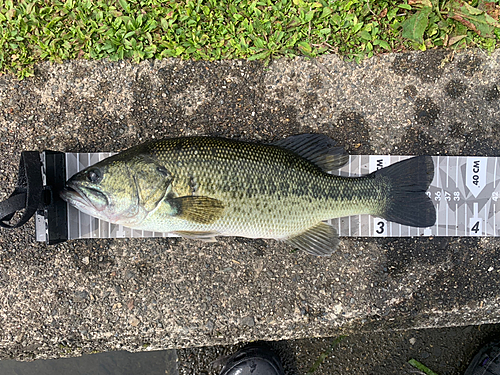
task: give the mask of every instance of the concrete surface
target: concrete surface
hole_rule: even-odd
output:
[[[338,252],[328,259],[313,258],[274,241],[228,238],[211,245],[180,239],[78,240],[51,247],[34,242],[34,227],[33,222],[17,231],[0,231],[0,358],[31,359],[65,357],[110,350],[136,351],[236,343],[258,339],[277,340],[335,336],[351,332],[493,323],[500,321],[498,286],[500,278],[498,239],[486,238],[344,239]],[[0,163],[0,200],[6,197],[14,186],[19,155],[22,150],[117,151],[152,138],[200,134],[225,136],[266,142],[302,132],[321,132],[337,140],[352,153],[399,154],[498,155],[500,51],[490,56],[474,51],[461,54],[443,51],[374,57],[360,65],[343,62],[334,55],[315,60],[278,60],[268,67],[243,61],[197,62],[170,60],[147,62],[141,64],[77,61],[56,65],[40,65],[34,78],[19,82],[10,77],[0,77],[0,138],[3,154]]]

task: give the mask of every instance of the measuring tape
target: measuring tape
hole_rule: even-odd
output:
[[[497,203],[500,191],[499,183],[497,179],[498,157],[433,156],[434,168],[434,178],[427,192],[436,209],[436,223],[433,227],[423,228],[409,227],[367,215],[361,215],[329,220],[332,225],[339,230],[340,236],[381,237],[438,236],[498,236],[497,220],[500,224],[500,214],[497,210]],[[412,156],[392,156],[356,155],[350,157],[350,162],[337,173],[346,176],[355,176],[367,174]]]
[[[499,236],[497,225],[500,221],[500,214],[497,210],[497,204],[500,194],[499,182],[497,178],[498,157],[433,156],[435,171],[434,178],[427,192],[436,207],[436,225],[426,228],[418,228],[406,226],[368,215],[359,215],[328,220],[330,224],[338,229],[339,235],[347,237],[399,237],[422,236]],[[172,234],[135,230],[119,225],[106,222],[87,215],[68,205],[68,239],[91,238],[174,237]],[[333,173],[345,176],[355,176],[364,175],[410,157],[406,156],[352,155],[344,167]],[[69,177],[81,170],[110,156],[115,153],[66,153],[66,176]],[[37,217],[36,234],[37,241],[45,241],[46,232],[41,219]]]

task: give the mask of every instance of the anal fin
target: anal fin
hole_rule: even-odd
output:
[[[337,248],[340,242],[337,230],[330,225],[323,222],[321,222],[302,233],[287,239],[285,242],[294,247],[316,256],[330,256]]]
[[[197,231],[199,232],[193,231],[179,231],[175,232],[172,232],[184,238],[190,239],[199,240],[206,242],[215,242],[217,241],[215,237],[215,236],[219,234],[218,232],[203,232]]]

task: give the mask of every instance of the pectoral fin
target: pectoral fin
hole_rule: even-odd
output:
[[[174,233],[184,238],[191,239],[200,240],[206,242],[216,242],[216,238],[214,237],[219,234],[216,232],[203,232],[183,231],[178,231]]]
[[[201,224],[210,224],[221,218],[224,208],[224,206],[221,201],[213,198],[201,196],[185,196],[183,197],[174,198],[170,200],[171,205],[176,208],[176,216],[182,219]]]
[[[326,223],[320,222],[320,223],[312,227],[300,234],[286,240],[287,243],[294,247],[302,250],[310,254],[318,256],[329,256],[336,250],[339,244],[339,239],[337,230]]]

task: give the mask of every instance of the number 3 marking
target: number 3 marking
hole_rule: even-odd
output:
[[[384,233],[384,229],[385,223],[381,221],[380,220],[377,224],[379,227],[380,228],[376,230],[376,233],[380,234]]]

